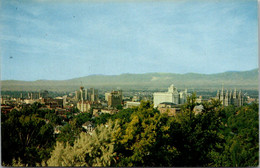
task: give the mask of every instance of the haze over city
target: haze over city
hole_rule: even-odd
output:
[[[147,0],[6,0],[0,2],[0,43],[1,65],[0,85],[1,119],[1,153],[0,164],[4,167],[257,167],[259,163],[259,79],[258,56],[258,0],[165,0],[159,1]]]
[[[1,27],[0,37],[1,55],[1,80],[24,80],[29,81],[42,79],[57,80],[63,80],[95,74],[114,75],[125,73],[147,73],[151,72],[184,73],[192,72],[209,74],[230,71],[241,71],[250,70],[258,67],[258,60],[257,51],[258,47],[257,34],[257,1],[252,0],[244,1],[164,1],[160,2],[144,1],[119,2],[119,1],[100,2],[82,1],[75,2],[69,1],[25,1],[12,0],[8,1],[1,1],[0,23]]]

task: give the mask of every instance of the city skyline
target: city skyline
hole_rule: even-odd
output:
[[[165,1],[161,2],[143,1],[120,2],[120,1],[99,2],[83,1],[74,2],[68,1],[57,1],[53,2],[47,1],[13,1],[1,1],[0,19],[1,26],[0,40],[1,44],[1,80],[23,80],[30,81],[42,79],[53,80],[63,80],[96,74],[111,75],[117,75],[125,73],[149,73],[153,72],[176,73],[186,73],[190,72],[208,74],[230,71],[245,71],[254,69],[258,67],[257,10],[257,0],[221,1]]]

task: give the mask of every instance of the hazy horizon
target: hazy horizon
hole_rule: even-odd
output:
[[[24,81],[47,80],[65,80],[98,74],[107,75],[134,74],[157,73],[173,73],[182,74],[189,73],[212,74],[221,73],[229,71],[247,71],[258,68],[258,32],[257,0],[233,0],[205,1],[201,0],[193,1],[164,1],[160,2],[148,1],[134,1],[122,2],[118,1],[100,2],[81,1],[77,2],[67,1],[57,1],[53,2],[36,0],[21,1],[16,0],[1,1],[0,21],[1,29],[0,35],[1,59],[1,80],[20,80]]]
[[[105,74],[92,74],[84,76],[80,76],[72,78],[62,79],[56,79],[58,80],[52,79],[44,79],[28,80],[21,80],[11,79],[7,79],[5,80],[1,79],[1,81],[9,81],[7,80],[14,81],[22,81],[29,82],[45,80],[55,81],[59,81],[75,79],[80,78],[91,76],[117,76],[129,74],[130,75],[134,74],[135,75],[140,75],[156,73],[161,74],[174,74],[183,75],[192,73],[196,74],[207,75],[211,75],[224,73],[233,72],[243,72],[252,71],[260,68],[257,68],[259,67],[251,69],[250,70],[238,71],[231,71],[233,70],[223,72],[215,73],[196,73],[192,72],[182,73],[166,72],[155,72],[139,73],[130,73],[114,74],[107,75]]]

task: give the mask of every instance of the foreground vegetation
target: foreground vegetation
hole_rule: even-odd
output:
[[[60,118],[51,111],[44,111],[40,110],[40,104],[34,104],[28,108],[24,108],[20,111],[14,110],[8,114],[2,114],[1,124],[2,134],[2,164],[6,166],[161,166],[216,166],[220,167],[247,166],[258,166],[259,148],[259,137],[258,104],[254,104],[248,105],[238,108],[232,106],[222,107],[219,101],[212,100],[212,103],[202,103],[204,108],[202,112],[195,115],[192,109],[196,106],[194,94],[182,108],[181,113],[173,117],[169,117],[165,114],[160,114],[158,110],[154,109],[150,102],[142,102],[139,108],[125,109],[114,115],[104,114],[99,117],[93,118],[91,114],[86,113],[82,113],[78,115],[68,114],[70,119],[66,122],[62,122]],[[85,131],[81,125],[87,121],[92,121],[96,127],[94,131],[90,133]],[[60,134],[56,138],[53,134],[54,127],[63,124]]]

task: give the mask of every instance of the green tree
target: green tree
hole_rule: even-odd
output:
[[[213,150],[218,150],[218,145],[223,143],[223,138],[218,132],[219,128],[221,124],[220,115],[223,109],[219,101],[213,100],[209,103],[203,103],[203,109],[201,113],[195,115],[194,108],[196,105],[195,101],[196,97],[195,94],[190,97],[182,110],[182,113],[176,117],[177,121],[177,124],[173,123],[174,124],[171,135],[175,139],[172,139],[172,145],[175,146],[178,151],[178,156],[175,161],[175,166],[208,166],[212,161],[210,153]]]
[[[114,123],[110,120],[106,125],[100,124],[102,125],[97,126],[95,130],[93,131],[91,135],[87,133],[81,132],[79,138],[75,140],[73,147],[67,143],[67,146],[60,142],[57,142],[55,149],[52,153],[51,158],[47,161],[48,166],[88,166],[86,167],[95,166],[103,167],[106,166],[111,166],[116,160],[116,154],[114,150],[114,144],[116,140],[114,137],[114,135],[120,126],[116,123]]]
[[[14,110],[8,114],[8,119],[1,123],[2,139],[2,152],[4,153],[3,158],[3,163],[11,165],[13,159],[18,160],[19,157],[22,164],[30,166],[34,166],[38,163],[40,163],[44,160],[47,160],[49,156],[48,154],[53,146],[55,141],[53,135],[53,128],[50,124],[46,124],[44,120],[40,118],[35,114],[29,115],[24,115],[29,113],[25,110],[21,111]]]
[[[95,125],[105,124],[111,117],[111,114],[106,113],[103,113],[99,116],[94,118],[93,121]]]
[[[39,108],[42,107],[42,104],[38,102],[34,102],[31,106],[31,108],[34,114],[36,114]]]
[[[62,123],[62,119],[54,113],[50,112],[46,113],[48,114],[45,114],[44,118],[48,120],[49,120],[49,122],[54,126],[63,124]]]
[[[119,160],[117,164],[119,166],[170,166],[177,153],[175,147],[170,145],[168,139],[170,137],[169,132],[169,118],[165,115],[160,115],[158,111],[154,109],[152,104],[148,101],[142,101],[137,111],[133,112],[130,118],[131,120],[125,124],[125,127],[120,127],[126,130],[120,130],[117,139],[121,139],[116,143],[116,150],[118,154]]]
[[[77,123],[75,118],[74,120],[72,120],[61,128],[61,132],[58,136],[56,141],[63,142],[65,145],[67,141],[70,145],[73,145],[75,140],[76,139],[78,138],[80,134],[83,130],[82,127],[77,127]]]
[[[111,118],[113,121],[118,120],[118,121],[122,128],[123,126],[125,130],[125,124],[131,121],[131,115],[133,112],[138,110],[138,108],[128,108],[126,109],[120,110],[119,112],[111,116]]]
[[[122,105],[118,105],[117,104],[116,109],[121,110],[123,109],[123,106]]]
[[[71,113],[75,114],[73,113],[79,113],[80,112],[78,108],[77,107],[73,107],[71,111]]]
[[[92,121],[92,114],[90,113],[81,113],[74,117],[76,119],[76,123],[77,127],[82,127],[82,123],[83,124],[88,121]]]
[[[213,152],[214,160],[214,166],[235,167],[256,167],[259,163],[259,123],[258,104],[254,103],[251,105],[244,106],[236,109],[234,108],[226,108],[227,117],[222,120],[225,122],[225,126],[220,130],[225,138],[225,144],[221,152]]]

